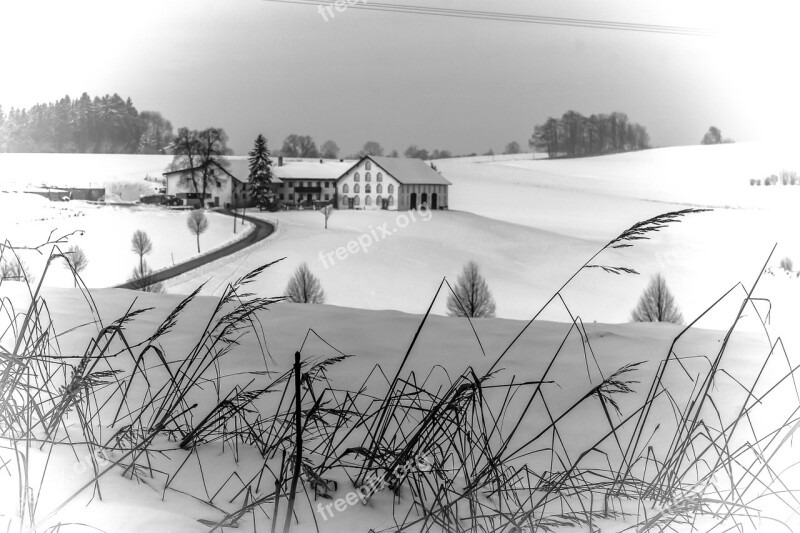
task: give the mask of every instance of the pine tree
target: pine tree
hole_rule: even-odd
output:
[[[449,295],[447,303],[447,308],[449,316],[478,318],[495,316],[495,303],[484,278],[480,274],[478,266],[473,260],[466,264],[453,289],[454,292]]]
[[[270,154],[267,144],[267,141],[262,134],[259,134],[255,141],[254,149],[249,152],[249,180],[250,184],[249,191],[250,196],[255,202],[258,207],[263,210],[271,206],[275,195],[272,191],[272,174]]]
[[[666,322],[678,324],[683,324],[683,318],[675,303],[674,298],[667,286],[665,279],[661,274],[656,274],[651,280],[649,285],[645,290],[631,316],[632,320],[636,322]]]
[[[286,296],[288,301],[296,303],[304,303],[323,304],[325,301],[325,293],[319,281],[310,271],[305,262],[298,267],[286,288]]]

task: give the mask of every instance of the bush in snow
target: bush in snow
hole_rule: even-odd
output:
[[[785,257],[780,261],[779,265],[780,267],[788,272],[792,272],[793,270],[793,262],[790,257]]]
[[[16,258],[12,259],[3,259],[0,265],[0,279],[4,280],[23,281],[33,284],[35,279],[35,278],[31,273],[26,263],[20,259]]]
[[[678,324],[683,324],[683,318],[674,301],[674,298],[667,286],[665,279],[661,274],[657,274],[652,278],[650,283],[642,295],[636,307],[632,313],[632,320],[636,322],[668,322]]]
[[[495,303],[484,278],[480,274],[478,266],[474,261],[470,261],[465,266],[456,284],[448,298],[447,307],[449,316],[479,318],[495,316]]]
[[[164,292],[164,287],[163,283],[154,281],[152,269],[147,265],[146,261],[142,261],[138,267],[134,267],[131,276],[128,281],[133,282],[133,287],[137,290],[145,292],[162,293]]]
[[[289,301],[296,303],[302,303],[323,304],[325,301],[325,293],[319,281],[310,271],[306,263],[302,263],[297,269],[287,285],[286,292],[286,296]]]

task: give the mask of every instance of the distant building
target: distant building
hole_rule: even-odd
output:
[[[364,156],[337,179],[338,209],[374,209],[403,210],[416,209],[424,203],[431,209],[442,209],[448,207],[448,188],[451,183],[424,161],[417,159]]]

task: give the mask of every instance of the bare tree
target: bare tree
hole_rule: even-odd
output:
[[[74,282],[77,287],[77,278],[85,269],[88,265],[88,259],[85,253],[81,247],[77,245],[71,245],[64,255],[68,266],[76,275],[74,281]]]
[[[337,144],[332,140],[328,140],[323,143],[320,149],[321,157],[328,159],[334,159],[338,158],[340,150]]]
[[[286,292],[286,296],[289,301],[296,303],[304,303],[321,304],[325,302],[325,293],[319,281],[310,271],[306,263],[302,263],[297,269],[287,285]]]
[[[384,150],[382,146],[378,142],[374,141],[367,141],[364,145],[359,155],[362,156],[368,155],[371,156],[383,156]]]
[[[504,154],[518,154],[522,152],[522,149],[520,145],[517,141],[511,141],[505,146]]]
[[[495,316],[495,303],[484,278],[480,274],[478,264],[470,260],[465,266],[454,287],[453,292],[448,296],[447,308],[449,316],[482,318]]]
[[[147,233],[141,230],[136,230],[131,241],[131,250],[139,256],[140,270],[144,270],[144,256],[150,253],[153,249],[151,241]]]
[[[324,226],[326,230],[328,226],[328,220],[330,217],[333,211],[333,206],[329,204],[328,204],[321,209],[321,213],[323,214],[324,218]]]
[[[650,284],[645,290],[631,316],[632,320],[636,322],[666,322],[678,324],[683,324],[683,318],[675,303],[674,298],[668,288],[664,277],[659,273],[651,278]]]
[[[200,244],[200,234],[204,233],[208,228],[209,223],[204,211],[200,209],[197,209],[190,212],[187,219],[187,228],[196,236],[197,242],[197,252],[201,253]]]

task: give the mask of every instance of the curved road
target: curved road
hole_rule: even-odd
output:
[[[266,238],[274,232],[274,226],[266,221],[248,216],[240,217],[254,224],[256,229],[243,238],[211,252],[156,272],[146,278],[127,282],[113,287],[138,290],[148,285],[165,281],[183,274],[211,262],[232,254],[252,245]],[[226,210],[215,211],[233,217],[233,212]]]

